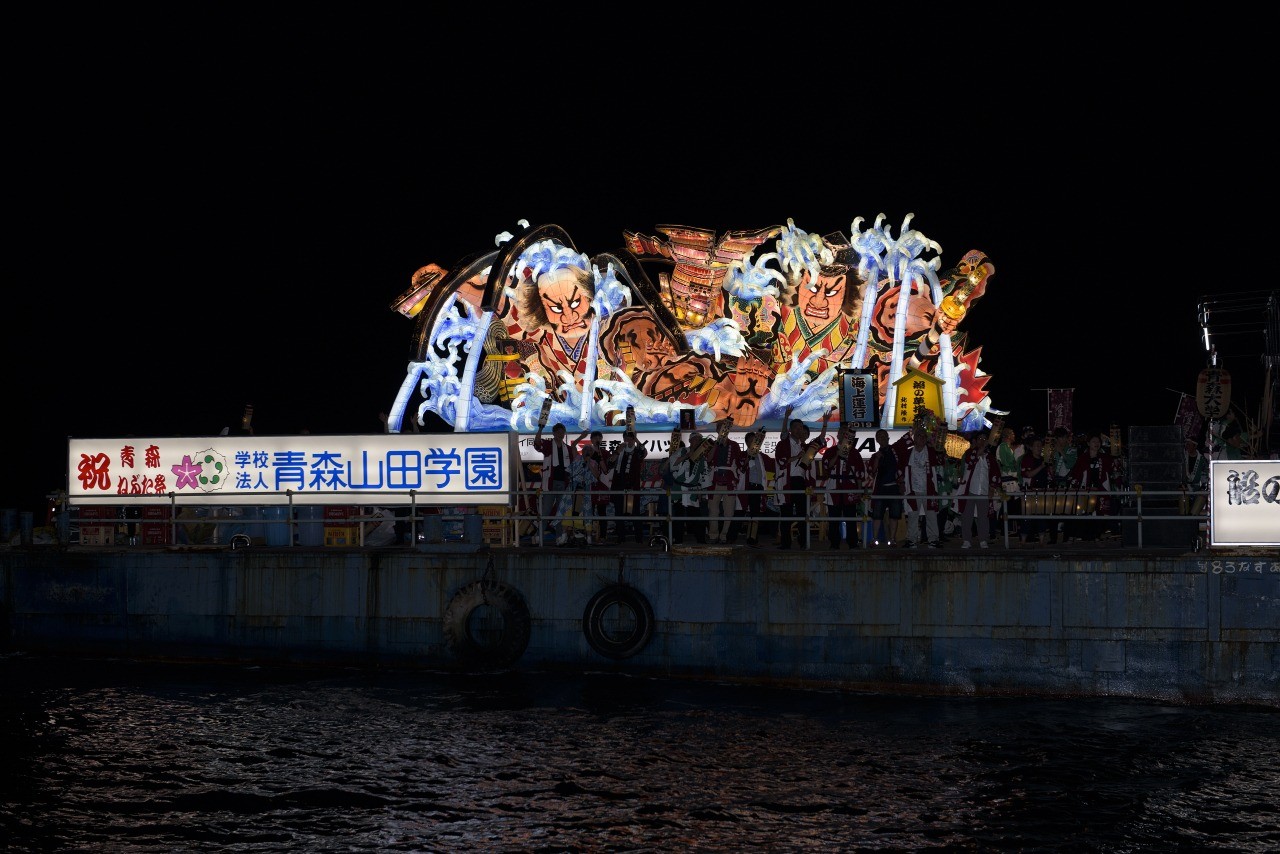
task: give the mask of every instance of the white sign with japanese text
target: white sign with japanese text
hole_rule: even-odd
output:
[[[637,442],[645,446],[648,458],[661,459],[669,456],[671,431],[659,432],[637,432]],[[876,428],[861,428],[856,431],[856,449],[867,459],[877,448],[874,438]],[[519,439],[520,458],[527,463],[541,463],[542,455],[533,446],[534,434],[520,434]],[[773,456],[780,436],[776,428],[768,431],[761,449],[766,455]],[[603,444],[606,449],[612,450],[622,443],[621,433],[614,432],[604,434]],[[730,430],[729,439],[745,449],[747,431]],[[695,431],[707,438],[715,439],[717,434],[714,425],[704,425]],[[836,431],[834,427],[827,432],[824,445],[829,448],[837,443]],[[902,436],[906,431],[902,429],[891,429],[886,431],[891,442]],[[682,441],[688,446],[691,430],[683,430]],[[821,428],[811,428],[809,439],[816,439]],[[569,433],[566,440],[573,442],[579,434]],[[551,430],[544,430],[544,439],[551,438]],[[584,438],[581,444],[587,444],[590,438]]]
[[[1280,460],[1217,460],[1210,463],[1210,546],[1280,546]]]
[[[459,505],[507,503],[518,459],[513,433],[406,434],[263,436],[246,435],[202,437],[70,439],[68,462],[68,501],[74,505],[125,503],[140,504],[173,502],[182,505],[310,504],[349,505]]]

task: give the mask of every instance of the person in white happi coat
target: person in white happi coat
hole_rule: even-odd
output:
[[[566,427],[562,422],[553,426],[553,439],[543,438],[543,428],[540,423],[533,442],[534,449],[542,454],[541,481],[542,486],[541,513],[551,532],[557,534],[559,539],[563,539],[565,534],[563,523],[564,514],[571,505],[572,495],[566,495],[571,488],[574,465],[578,462],[578,453],[566,440]]]
[[[979,548],[987,548],[990,534],[990,499],[1001,486],[1002,470],[996,451],[989,447],[989,438],[986,431],[978,431],[972,436],[970,446],[961,457],[961,472],[956,494],[961,497],[959,525],[964,549],[971,548],[971,532],[975,525]]]

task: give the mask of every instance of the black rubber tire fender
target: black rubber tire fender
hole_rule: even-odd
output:
[[[523,594],[514,588],[496,581],[480,580],[464,585],[450,601],[443,615],[444,635],[449,649],[465,665],[486,668],[497,668],[509,666],[519,660],[527,648],[531,633],[531,616]],[[483,621],[488,631],[478,632],[477,620]]]
[[[603,656],[617,660],[629,658],[640,652],[651,639],[655,622],[652,606],[643,593],[630,585],[618,583],[609,585],[594,594],[587,604],[583,616],[583,632],[591,648]]]

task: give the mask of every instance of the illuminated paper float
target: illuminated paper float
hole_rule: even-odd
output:
[[[788,225],[724,233],[682,226],[658,225],[654,236],[625,230],[621,249],[588,256],[555,224],[497,235],[496,249],[466,257],[450,271],[433,263],[423,267],[390,307],[415,323],[408,371],[387,421],[392,433],[432,412],[459,432],[534,431],[545,400],[553,404],[548,421],[574,428],[620,428],[630,406],[641,428],[671,428],[683,419],[703,426],[727,419],[739,428],[778,421],[788,406],[795,417],[814,423],[841,403],[842,381],[851,374],[873,378],[868,419],[888,428],[897,420],[893,390],[906,376],[927,378],[928,404],[951,430],[983,429],[993,408],[984,388],[989,377],[978,368],[981,348],[970,348],[960,323],[983,295],[995,268],[981,251],[969,251],[955,268],[941,270],[939,246],[910,227],[910,215],[895,238],[881,214],[871,227],[819,235]]]

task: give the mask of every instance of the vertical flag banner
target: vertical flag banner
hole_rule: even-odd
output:
[[[1068,432],[1072,432],[1073,400],[1073,388],[1065,389],[1048,389],[1048,429],[1051,431],[1060,426],[1065,428]]]
[[[1184,438],[1199,441],[1204,431],[1204,420],[1198,410],[1196,397],[1182,393],[1173,423],[1182,427],[1182,434]]]

